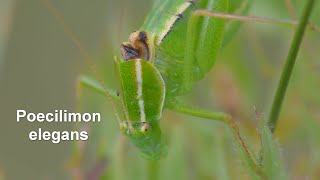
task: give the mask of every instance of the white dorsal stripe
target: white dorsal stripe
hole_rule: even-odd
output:
[[[177,20],[180,17],[176,15],[178,15],[183,13],[186,9],[192,5],[192,3],[188,1],[189,2],[185,2],[178,8],[177,9],[174,15],[169,19],[168,20],[165,25],[164,29],[160,32],[158,38],[157,45],[160,45],[163,39],[166,35],[171,29],[171,28]]]
[[[140,121],[142,122],[146,122],[146,118],[144,106],[144,100],[142,98],[142,90],[143,82],[142,73],[141,60],[136,60],[135,65],[136,76],[137,84],[137,96],[140,112]]]
[[[159,75],[160,79],[161,80],[163,85],[164,85],[163,90],[163,96],[160,106],[160,113],[158,114],[158,118],[156,119],[160,120],[162,113],[165,99],[166,91],[165,83],[160,73],[159,72],[158,70],[157,73]]]

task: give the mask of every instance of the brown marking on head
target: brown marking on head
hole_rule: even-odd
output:
[[[121,53],[124,60],[136,59],[140,59],[149,60],[150,56],[150,53],[148,41],[148,35],[146,32],[142,31],[136,31],[131,34],[127,42],[122,43],[120,49],[121,47]]]

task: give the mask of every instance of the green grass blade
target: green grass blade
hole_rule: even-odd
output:
[[[241,161],[241,165],[245,166],[243,168],[247,173],[250,178],[250,179],[255,180],[259,180],[264,179],[261,177],[263,177],[262,173],[257,173],[256,168],[257,170],[256,164],[252,163],[252,162],[248,157],[246,154],[239,145],[236,145],[236,150],[239,155],[240,155]]]
[[[280,152],[279,148],[277,144],[274,140],[272,136],[272,134],[268,126],[267,125],[263,125],[261,129],[261,133],[262,153],[263,153],[262,162],[265,172],[269,180],[270,179],[276,180],[281,179],[287,179],[286,175],[283,169],[281,160],[280,156]]]
[[[274,99],[271,110],[268,123],[272,133],[275,130],[276,126],[282,106],[284,98],[290,79],[296,60],[297,56],[304,34],[305,30],[307,26],[308,20],[311,14],[314,4],[315,0],[308,0],[305,7],[302,15],[299,21],[299,24],[297,29],[294,35],[294,37],[289,51],[284,69],[281,76],[278,86]]]

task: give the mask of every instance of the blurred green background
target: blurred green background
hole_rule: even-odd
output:
[[[85,62],[84,57],[71,41],[71,37],[67,35],[42,0],[18,1],[2,0],[0,6],[0,179],[95,179],[99,177],[107,179],[148,179],[150,163],[139,156],[138,151],[121,135],[111,107],[106,98],[91,90],[80,86],[77,80],[80,74],[94,74]],[[257,114],[263,119],[267,119],[273,96],[293,36],[294,28],[252,23],[245,23],[226,46],[221,51],[213,69],[206,78],[197,84],[194,91],[188,98],[192,104],[230,113],[235,117],[243,135],[250,148],[258,156],[260,148]],[[320,40],[320,32],[307,30],[285,100],[283,109],[275,135],[275,141],[279,146],[283,168],[289,179],[316,179],[320,177],[320,95],[320,58],[319,54]],[[168,143],[168,156],[160,161],[158,175],[154,174],[153,178],[170,179],[250,179],[236,149],[230,134],[223,124],[177,114],[166,110],[160,123]],[[121,0],[117,1],[109,0],[53,0],[53,4],[80,40],[85,49],[91,54],[93,63],[97,65],[97,75],[109,86],[117,90],[117,84],[114,71],[113,60],[114,55],[119,55],[119,46],[121,42],[126,41],[130,33],[138,29],[153,4],[151,0]],[[101,123],[82,124],[62,123],[16,123],[16,109],[24,109],[35,112],[50,112],[56,109],[66,109],[70,111],[93,112],[100,112],[104,115]],[[31,142],[28,138],[29,132],[40,127],[49,131],[60,130],[85,129],[89,131],[89,140],[85,142],[66,141],[59,144],[42,141]],[[287,12],[286,0],[256,0],[248,14],[289,20],[291,14]],[[316,4],[311,21],[320,26],[320,3]],[[294,0],[293,4],[299,15],[305,1]]]

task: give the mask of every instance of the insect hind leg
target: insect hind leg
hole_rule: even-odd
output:
[[[205,8],[201,9],[195,10],[189,19],[187,32],[185,52],[183,72],[183,85],[184,89],[190,89],[192,86],[192,82],[202,78],[212,67],[214,63],[217,53],[221,45],[221,40],[223,33],[224,24],[223,20],[233,20],[243,22],[255,22],[278,25],[293,27],[295,27],[298,25],[298,21],[294,20],[278,19],[254,16],[245,16],[225,13],[227,9],[225,9],[214,4],[217,1],[209,0],[206,5]],[[313,24],[309,23],[309,29],[315,31],[320,32],[319,28]],[[251,4],[245,4],[244,6],[249,5]]]
[[[184,59],[183,82],[184,89],[190,89],[192,86],[192,82],[202,78],[206,73],[210,70],[214,63],[216,55],[221,45],[223,35],[224,25],[224,21],[220,19],[212,18],[203,16],[199,16],[192,14],[189,20],[188,24],[186,42],[185,55]],[[203,7],[208,11],[226,12],[228,5],[225,1],[221,1],[217,4],[215,0],[202,1],[198,6]]]

